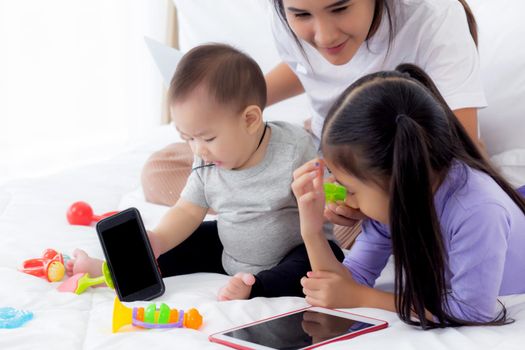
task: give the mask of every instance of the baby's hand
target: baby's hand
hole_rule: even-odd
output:
[[[73,253],[73,257],[66,264],[66,275],[71,276],[80,273],[88,273],[92,277],[96,277],[102,275],[102,265],[103,261],[98,259],[90,258],[86,252],[80,249],[75,249]]]

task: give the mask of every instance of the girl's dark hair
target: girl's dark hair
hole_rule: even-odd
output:
[[[249,105],[258,105],[262,111],[265,107],[267,100],[266,84],[263,73],[254,59],[229,45],[216,43],[197,46],[186,53],[177,66],[169,87],[168,98],[170,105],[185,98],[198,87],[204,84],[207,90],[217,103],[230,105],[240,112]]]
[[[457,318],[449,313],[445,275],[446,258],[440,225],[434,205],[433,185],[442,181],[455,161],[487,174],[501,187],[525,214],[525,201],[482,155],[445,101],[428,75],[418,67],[410,64],[402,64],[392,71],[374,73],[361,78],[344,91],[332,107],[324,123],[321,145],[323,154],[334,166],[355,176],[365,182],[373,181],[389,193],[390,199],[389,217],[395,268],[396,309],[401,319],[406,323],[420,325],[425,328],[466,325],[498,325],[508,323],[505,306],[498,316],[489,322],[474,322]],[[438,321],[426,320],[425,309],[432,313]],[[420,320],[416,322],[411,316],[413,311]]]
[[[389,23],[389,44],[388,51],[395,35],[395,21],[392,17],[393,6],[395,6],[392,0],[375,0],[375,7],[372,22],[366,40],[372,38],[379,28],[384,13],[386,12]],[[283,3],[283,0],[272,0],[274,8],[280,19],[286,26],[293,37],[298,46],[302,51],[305,56],[306,56],[304,49],[300,41],[289,25],[286,19],[286,15]],[[475,18],[470,8],[465,0],[458,0],[464,8],[467,18],[470,33],[476,45],[478,44],[477,26]]]
[[[476,23],[475,17],[472,12],[469,6],[465,0],[459,0],[459,1],[464,8],[466,15],[470,33],[477,47],[478,43],[477,22]]]

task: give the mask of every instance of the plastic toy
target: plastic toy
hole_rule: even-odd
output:
[[[113,215],[119,212],[115,211],[110,212],[100,215],[94,215],[93,211],[91,207],[88,203],[81,201],[72,204],[69,208],[66,215],[69,223],[73,225],[80,225],[89,226],[93,222],[97,222],[105,218]]]
[[[323,184],[324,188],[325,196],[327,202],[329,202],[344,201],[346,198],[347,192],[346,188],[340,185],[334,183],[330,183],[328,182]]]
[[[29,311],[20,310],[10,307],[4,307],[0,309],[0,328],[7,328],[9,329],[21,327],[24,324],[33,318],[33,313]]]
[[[137,327],[144,328],[155,328],[159,329],[172,328],[184,328],[198,329],[202,324],[202,317],[196,308],[192,308],[185,312],[183,310],[171,309],[163,302],[158,310],[154,303],[150,304],[145,308],[141,307],[137,308],[129,308],[123,305],[116,296],[114,302],[113,314],[112,331],[114,334],[122,327],[130,324]]]
[[[98,277],[91,278],[88,273],[79,273],[72,276],[58,287],[59,292],[70,292],[74,293],[78,295],[84,292],[88,288],[92,286],[104,283],[110,288],[114,290],[114,286],[107,263],[105,261],[102,266],[102,275]]]
[[[29,259],[25,261],[19,271],[39,277],[44,277],[50,282],[60,281],[64,277],[65,271],[65,263],[70,259],[69,256],[60,253],[53,249],[46,249],[43,254],[42,258]]]

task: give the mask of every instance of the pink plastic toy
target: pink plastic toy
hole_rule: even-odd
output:
[[[46,249],[43,253],[42,258],[27,259],[19,270],[22,272],[36,276],[46,278],[50,282],[60,281],[64,277],[65,271],[65,264],[69,258],[67,255],[59,253],[53,249]]]
[[[78,295],[84,292],[88,288],[100,284],[105,283],[109,288],[114,289],[114,286],[109,269],[105,261],[102,266],[102,275],[98,277],[91,278],[88,273],[78,273],[72,276],[60,285],[57,289],[61,292],[70,292],[74,293]]]
[[[113,215],[118,213],[118,211],[114,211],[106,213],[102,215],[94,215],[93,211],[91,207],[88,203],[81,201],[72,204],[69,208],[66,215],[69,223],[73,225],[80,225],[89,226],[93,222],[97,222],[105,218]]]

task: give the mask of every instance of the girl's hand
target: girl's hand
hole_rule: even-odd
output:
[[[360,294],[362,289],[360,285],[354,281],[350,272],[343,267],[339,272],[316,271],[307,273],[307,277],[301,278],[301,284],[307,301],[310,305],[331,308],[346,308],[359,307]]]
[[[323,181],[324,165],[320,159],[315,159],[306,163],[294,171],[293,176],[294,180],[291,186],[294,194],[297,200],[300,217],[301,234],[316,234],[321,233],[323,229],[324,217],[323,215],[325,203],[325,196],[323,186]]]

